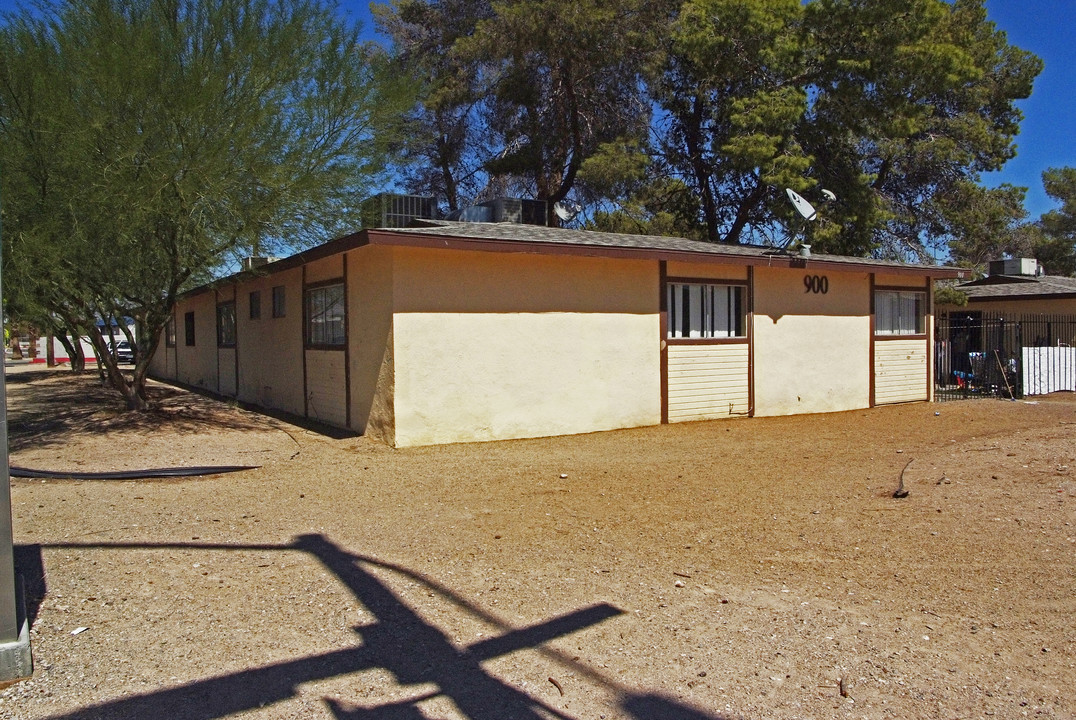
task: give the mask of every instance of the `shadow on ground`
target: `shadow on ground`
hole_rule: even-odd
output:
[[[503,633],[459,649],[441,630],[424,620],[368,569],[378,568],[405,575],[471,613],[496,624],[495,619],[448,588],[406,568],[349,552],[321,535],[305,535],[288,545],[137,544],[129,543],[46,545],[56,549],[86,548],[120,550],[189,549],[236,551],[304,551],[334,574],[378,621],[355,629],[362,640],[362,645],[254,668],[82,708],[53,720],[95,717],[132,720],[159,715],[162,708],[168,708],[168,717],[187,720],[220,718],[280,702],[295,696],[301,684],[376,668],[388,670],[400,685],[434,684],[437,689],[403,700],[367,707],[351,706],[327,697],[323,702],[337,720],[418,720],[425,717],[418,705],[439,695],[450,699],[465,717],[475,720],[574,720],[569,715],[486,672],[481,663],[525,648],[535,649],[617,694],[621,708],[636,720],[723,720],[723,716],[705,713],[659,695],[633,692],[576,660],[543,646],[548,641],[593,626],[623,613],[618,608],[602,602],[529,627],[514,629],[501,625]]]
[[[13,556],[15,573],[21,576],[24,584],[26,611],[28,622],[32,626],[36,620],[41,603],[47,593],[47,586],[41,549],[40,545],[13,545]]]
[[[37,448],[61,445],[81,436],[105,434],[118,431],[147,433],[164,429],[185,434],[203,431],[207,428],[242,430],[264,430],[264,425],[233,410],[177,388],[156,385],[146,388],[152,408],[145,412],[127,410],[124,401],[115,390],[102,384],[95,374],[76,375],[68,371],[51,371],[7,375],[9,396],[17,397],[17,403],[9,399],[8,430],[9,448],[12,452],[31,447]]]

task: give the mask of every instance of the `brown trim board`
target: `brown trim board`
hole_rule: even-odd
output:
[[[302,367],[303,385],[303,417],[309,417],[309,411],[307,353],[307,337],[305,317],[306,316],[305,297],[307,266],[305,262],[301,265],[301,283],[299,303],[299,311],[300,315],[299,319],[301,338]]]
[[[868,401],[871,408],[875,407],[876,403],[876,398],[875,377],[876,373],[875,332],[876,332],[875,273],[870,273],[869,278],[869,307],[870,309],[869,320],[869,396]]]
[[[748,267],[747,310],[746,324],[748,348],[748,417],[755,417],[755,380],[754,357],[755,352],[754,337],[754,322],[755,288],[754,267]]]
[[[351,429],[352,410],[351,395],[352,391],[350,370],[351,366],[350,357],[350,328],[351,318],[349,298],[348,252],[343,252],[342,257],[342,275],[344,287],[344,328],[345,332],[344,359],[345,406],[345,425]]]
[[[667,280],[667,264],[666,260],[659,260],[659,324],[660,388],[661,400],[660,404],[662,424],[668,424],[669,420],[668,393],[668,347],[667,343],[668,327]]]

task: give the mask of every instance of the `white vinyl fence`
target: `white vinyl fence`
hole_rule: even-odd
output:
[[[1042,395],[1059,391],[1076,391],[1076,347],[1058,347],[1022,347],[1023,373],[1023,386],[1025,395]]]

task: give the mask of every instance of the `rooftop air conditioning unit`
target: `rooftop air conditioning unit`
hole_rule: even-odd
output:
[[[1038,261],[1033,258],[1017,258],[1013,259],[1007,259],[990,261],[988,267],[989,275],[1007,275],[1034,276],[1038,275]]]
[[[491,208],[491,222],[537,225],[543,226],[547,224],[546,219],[546,201],[526,199],[501,197],[481,204],[481,206]]]
[[[363,202],[360,211],[363,228],[405,228],[410,226],[413,220],[424,219],[437,219],[437,205],[435,199],[431,197],[388,193],[382,193],[369,198]]]
[[[256,256],[252,257],[246,257],[241,260],[241,271],[249,271],[266,265],[272,262],[279,260],[279,258],[262,256]]]

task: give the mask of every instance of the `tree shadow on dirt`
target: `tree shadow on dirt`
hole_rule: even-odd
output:
[[[161,431],[186,434],[203,432],[209,429],[248,430],[265,430],[265,424],[226,405],[176,388],[155,385],[146,388],[152,409],[145,411],[128,411],[121,397],[91,374],[26,373],[8,376],[9,388],[8,436],[9,448],[12,452],[29,447],[39,448],[61,445],[81,436],[101,435],[114,432],[149,433]]]
[[[440,696],[450,699],[465,717],[475,720],[574,720],[571,716],[488,673],[481,663],[523,649],[533,649],[614,692],[620,699],[621,708],[637,720],[723,720],[723,716],[707,714],[658,695],[636,693],[554,649],[543,647],[544,643],[616,617],[624,611],[603,602],[525,628],[511,629],[443,585],[407,568],[349,552],[321,535],[303,535],[288,545],[139,544],[129,543],[45,545],[57,549],[173,550],[186,549],[237,551],[302,551],[333,573],[377,620],[374,624],[354,628],[363,641],[361,645],[258,667],[78,709],[53,720],[84,718],[139,719],[159,715],[164,707],[171,719],[208,720],[263,707],[295,697],[301,684],[376,668],[388,670],[400,685],[423,685],[424,693],[402,700],[367,707],[351,706],[329,697],[323,702],[338,720],[418,720],[425,717],[419,704]],[[502,634],[459,648],[440,629],[424,620],[371,571],[371,567],[398,573],[422,584],[464,610],[502,627]],[[438,689],[428,692],[429,683]]]

